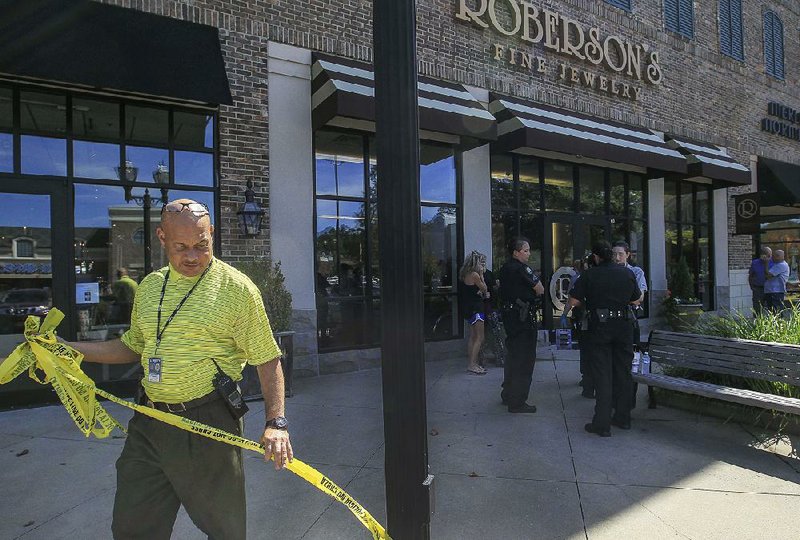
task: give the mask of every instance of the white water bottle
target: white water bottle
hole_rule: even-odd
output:
[[[650,357],[648,353],[644,352],[643,354],[642,352],[641,367],[641,373],[644,374],[649,374],[650,372]]]
[[[633,357],[631,369],[632,374],[638,374],[639,372],[640,360],[641,353],[639,352],[634,352]]]

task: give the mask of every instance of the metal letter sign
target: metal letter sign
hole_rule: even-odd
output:
[[[760,233],[760,193],[748,193],[734,196],[736,217],[736,234],[750,235]]]

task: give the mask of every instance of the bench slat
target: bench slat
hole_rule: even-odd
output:
[[[687,348],[702,350],[726,350],[734,354],[740,353],[755,356],[764,356],[790,362],[797,362],[800,357],[800,346],[796,345],[770,343],[758,341],[683,333],[677,333],[661,331],[652,331],[649,344],[657,346],[662,343],[678,343]]]
[[[705,383],[657,374],[634,374],[633,378],[637,382],[651,386],[659,387],[686,393],[748,405],[794,414],[800,414],[800,399],[761,393],[748,390],[740,389]]]
[[[727,374],[798,385],[800,381],[800,370],[797,365],[789,365],[784,362],[776,362],[769,360],[750,357],[734,357],[713,351],[705,351],[699,354],[694,351],[686,351],[683,347],[675,346],[661,346],[657,348],[652,348],[650,352],[651,361],[663,364],[669,364]]]

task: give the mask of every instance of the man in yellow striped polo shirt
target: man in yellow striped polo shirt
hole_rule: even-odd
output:
[[[240,435],[243,430],[237,412],[214,386],[223,375],[240,381],[245,362],[256,366],[264,396],[267,423],[261,441],[266,447],[266,460],[274,456],[276,470],[292,459],[292,449],[284,416],[284,382],[279,360],[281,353],[273,337],[259,291],[246,276],[213,256],[213,229],[206,206],[185,198],[165,204],[157,233],[169,260],[169,265],[146,276],[138,288],[133,305],[130,329],[118,340],[96,343],[69,343],[85,355],[85,361],[109,364],[141,362],[144,368],[142,403]],[[117,466],[117,484],[112,529],[115,539],[169,539],[181,503],[195,524],[211,538],[245,539],[245,494],[241,449],[180,430],[136,413],[128,425],[128,436]]]

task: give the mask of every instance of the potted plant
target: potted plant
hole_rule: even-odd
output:
[[[285,277],[282,272],[280,262],[274,263],[268,258],[264,258],[234,263],[235,267],[250,278],[260,291],[273,334],[283,354],[281,360],[284,373],[286,397],[292,396],[293,338],[295,332],[291,330],[292,312],[292,297],[285,285]],[[260,385],[256,371],[252,366],[246,365],[241,384],[243,395],[247,397],[258,398],[261,394]]]
[[[694,326],[703,310],[701,302],[694,295],[694,281],[685,258],[681,257],[677,265],[674,269],[669,280],[669,289],[663,302],[665,316],[671,328],[675,331],[688,331]]]

